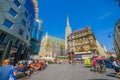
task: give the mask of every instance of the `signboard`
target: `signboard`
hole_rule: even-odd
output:
[[[81,54],[81,55],[84,54],[90,54],[92,52],[90,51],[86,52],[75,52],[73,53],[77,55],[78,53],[78,55]]]
[[[0,50],[4,50],[5,46],[4,44],[0,44]]]
[[[10,53],[10,54],[15,53],[17,53],[18,48],[12,47]]]

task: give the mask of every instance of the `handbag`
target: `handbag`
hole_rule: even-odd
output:
[[[7,80],[16,80],[15,75],[14,77],[14,72],[13,65],[11,71],[10,69],[9,79]]]

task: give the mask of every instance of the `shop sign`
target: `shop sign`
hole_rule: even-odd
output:
[[[12,47],[11,49],[11,53],[10,51],[11,55],[13,53],[17,53],[17,51],[18,49],[14,47]]]
[[[4,50],[5,46],[6,45],[0,44],[0,50]]]

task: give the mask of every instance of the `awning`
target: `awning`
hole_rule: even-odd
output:
[[[74,57],[74,58],[79,59],[83,58],[82,57],[81,55],[77,55],[75,56]]]
[[[82,54],[80,55],[85,54],[90,54],[92,52],[90,51],[86,52],[74,52],[75,56],[76,55]]]
[[[50,60],[54,60],[54,58],[50,57],[41,57],[40,59]]]

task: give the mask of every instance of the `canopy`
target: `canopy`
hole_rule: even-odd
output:
[[[54,58],[50,57],[41,57],[40,59],[50,60],[54,60]]]
[[[101,58],[95,58],[95,60],[104,60]]]

